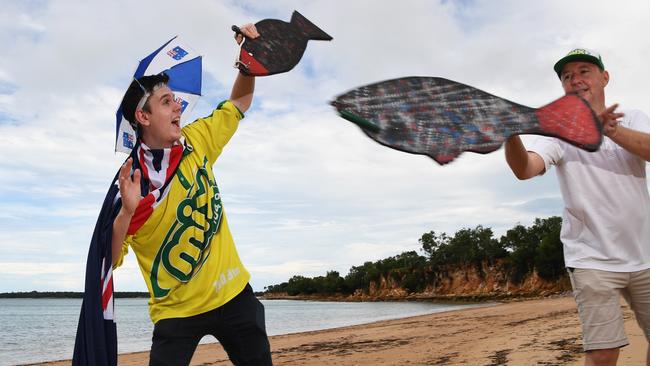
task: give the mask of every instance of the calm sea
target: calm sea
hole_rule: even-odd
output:
[[[81,303],[81,299],[0,299],[0,366],[18,365],[22,364],[71,358]],[[473,305],[440,304],[417,302],[327,302],[280,300],[262,300],[265,307],[267,332],[271,335],[284,334],[353,325],[464,308]],[[153,325],[148,317],[147,299],[117,299],[115,304],[118,335],[118,349],[120,353],[150,350]],[[201,343],[217,342],[212,336],[206,336]]]

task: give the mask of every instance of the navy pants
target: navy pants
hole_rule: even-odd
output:
[[[269,343],[265,328],[264,308],[260,301],[256,298],[251,287],[247,285],[243,291],[227,303],[220,307],[211,311],[191,317],[164,319],[157,322],[154,327],[153,336],[153,342],[150,355],[150,366],[184,366],[189,364],[196,348],[202,337],[209,334],[214,336],[224,348],[234,365],[257,366],[263,366],[272,365]]]

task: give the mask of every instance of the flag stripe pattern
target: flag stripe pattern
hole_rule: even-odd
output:
[[[144,197],[140,202],[134,214],[126,234],[132,235],[145,223],[153,211],[166,195],[170,183],[177,169],[182,157],[186,146],[183,138],[181,143],[170,148],[160,149],[151,149],[143,143],[136,149],[138,158],[137,165],[141,168],[143,177],[141,186]]]

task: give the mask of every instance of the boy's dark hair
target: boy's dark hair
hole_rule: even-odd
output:
[[[138,128],[138,124],[135,115],[136,109],[140,101],[145,94],[145,90],[148,94],[152,94],[155,87],[159,84],[167,84],[170,78],[164,73],[161,74],[145,76],[138,79],[134,79],[125,93],[122,103],[122,112],[124,117],[137,132]],[[147,100],[142,108],[145,111],[150,112],[149,107],[148,98]]]

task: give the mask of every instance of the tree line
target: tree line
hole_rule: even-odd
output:
[[[290,295],[313,295],[354,294],[357,290],[368,291],[371,283],[390,276],[406,290],[411,293],[418,293],[434,280],[436,273],[452,268],[472,266],[483,276],[483,264],[493,265],[498,262],[502,264],[510,281],[517,284],[534,271],[542,278],[548,280],[556,280],[565,275],[562,243],[560,239],[561,218],[556,216],[543,219],[536,218],[533,224],[528,227],[518,224],[498,239],[494,238],[493,230],[479,225],[474,228],[463,228],[451,236],[443,232],[428,231],[419,238],[420,254],[415,251],[406,251],[400,254],[373,262],[369,261],[359,266],[351,267],[348,274],[343,277],[336,271],[327,271],[325,276],[307,277],[297,275],[292,277],[286,282],[265,287],[266,293],[286,293]]]

